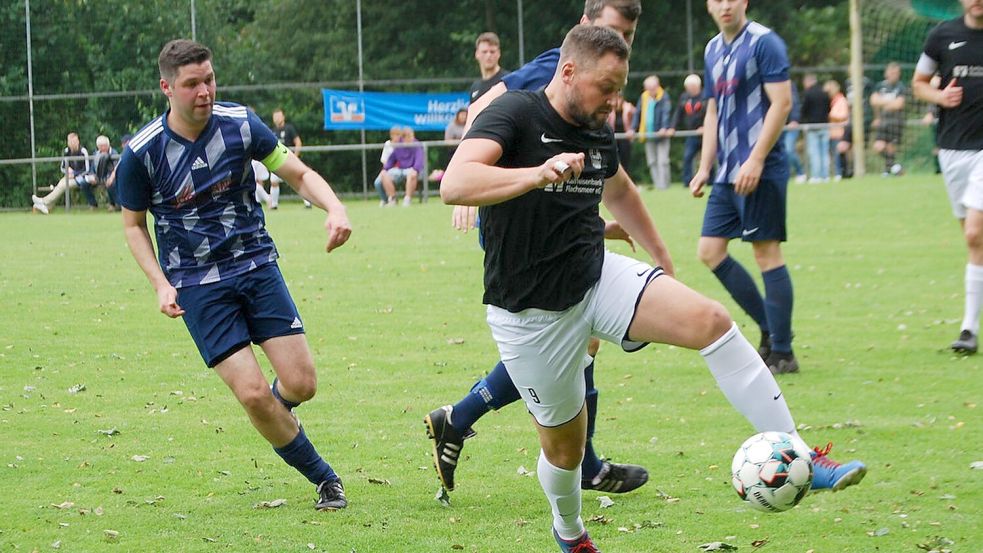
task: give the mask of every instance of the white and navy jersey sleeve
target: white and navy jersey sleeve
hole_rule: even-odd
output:
[[[754,55],[762,81],[768,83],[784,82],[790,80],[789,73],[789,62],[786,45],[783,39],[774,32],[770,32],[760,36]]]
[[[250,110],[247,115],[247,123],[250,129],[250,134],[252,138],[251,145],[251,155],[252,159],[261,160],[265,159],[269,154],[273,152],[278,143],[278,138],[270,128],[260,119],[256,113]],[[285,144],[290,148],[294,144]]]
[[[555,48],[544,52],[531,61],[515,71],[506,75],[502,79],[508,90],[537,90],[546,86],[552,78],[559,63],[560,55],[560,48]]]
[[[116,184],[119,203],[123,207],[132,211],[144,211],[150,208],[151,202],[151,181],[146,168],[130,147],[125,147],[116,171]]]

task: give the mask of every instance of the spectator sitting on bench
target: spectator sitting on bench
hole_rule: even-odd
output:
[[[78,134],[73,132],[67,135],[67,146],[63,152],[63,159],[61,165],[61,170],[65,175],[54,187],[52,191],[42,198],[32,194],[33,209],[47,215],[50,207],[61,198],[69,186],[80,188],[91,210],[98,207],[92,188],[96,181],[96,177],[90,170],[89,158],[87,150],[81,146]],[[74,157],[80,157],[83,159],[68,159]]]
[[[92,163],[95,179],[95,185],[101,185],[106,188],[108,202],[107,211],[119,211],[118,203],[116,198],[115,175],[115,169],[119,159],[119,155],[111,146],[110,139],[104,135],[99,135],[96,140],[97,150],[93,157]]]

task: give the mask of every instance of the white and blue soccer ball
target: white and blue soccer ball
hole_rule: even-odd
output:
[[[789,510],[800,502],[810,490],[813,478],[813,467],[810,450],[802,440],[782,432],[763,432],[748,438],[738,449],[734,456],[732,464],[732,483],[739,497],[746,503],[757,510],[774,513]]]

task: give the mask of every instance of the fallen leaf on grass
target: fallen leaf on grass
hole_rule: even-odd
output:
[[[448,345],[459,345],[464,344],[465,340],[462,338],[450,338],[446,341]]]
[[[769,540],[765,539],[761,539],[759,540],[755,540],[751,542],[751,546],[754,548],[758,548],[763,546],[767,544]]]
[[[131,460],[135,462],[143,462],[149,459],[149,456],[143,455],[135,455],[131,457]]]
[[[115,427],[111,427],[113,428],[102,430],[104,429],[100,429],[99,428],[98,433],[103,434],[107,436],[112,436],[119,435],[120,431]]]
[[[104,534],[106,540],[111,541],[115,540],[119,537],[120,533],[119,531],[109,529],[105,529]]]
[[[589,518],[586,522],[598,523],[604,525],[608,524],[611,521],[605,515],[598,514]]]
[[[51,504],[51,507],[53,507],[57,509],[69,509],[73,507],[74,506],[74,502],[66,501],[65,502],[58,504]]]
[[[975,470],[983,470],[983,461],[977,461],[970,464],[970,469]]]
[[[739,549],[735,546],[727,543],[721,542],[711,542],[697,546],[703,551],[731,551]]]
[[[933,536],[928,542],[916,544],[916,547],[930,553],[952,553],[952,549],[946,546],[954,545],[954,541],[948,538],[941,536]]]
[[[533,473],[526,469],[524,466],[520,465],[517,469],[517,474],[521,476],[525,476],[529,477],[533,476]]]
[[[600,496],[596,499],[598,499],[600,508],[608,508],[614,505],[616,503],[608,496]]]
[[[71,394],[76,394],[80,392],[86,391],[87,388],[85,384],[80,383],[75,385],[74,385],[68,389],[68,393]]]
[[[277,508],[287,503],[287,500],[282,498],[269,501],[264,501],[256,504],[253,508]]]
[[[387,486],[391,485],[390,481],[387,479],[382,479],[370,477],[367,481],[371,484],[385,485]]]
[[[880,528],[875,531],[868,531],[866,535],[873,537],[881,537],[889,534],[890,530],[886,528]]]

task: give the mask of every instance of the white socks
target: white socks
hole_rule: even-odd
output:
[[[962,323],[961,330],[969,330],[975,335],[979,335],[979,320],[981,308],[981,299],[983,299],[983,266],[970,264],[967,264],[965,275],[965,305],[964,318]]]
[[[538,478],[551,507],[553,515],[553,527],[560,537],[567,540],[577,539],[586,531],[581,516],[581,469],[580,465],[574,470],[565,470],[552,465],[541,451],[538,463],[537,472]]]
[[[269,195],[261,184],[256,184],[255,198],[258,204],[265,204],[269,197]]]
[[[755,349],[741,333],[735,323],[730,330],[712,344],[700,351],[704,358],[719,387],[735,409],[745,416],[758,432],[771,431],[781,431],[797,436],[795,424],[787,406],[785,399],[773,376]]]
[[[274,208],[278,207],[278,202],[280,194],[280,188],[277,184],[277,186],[271,186],[270,195],[270,207]]]

